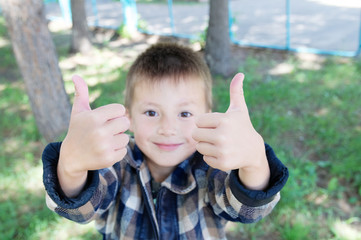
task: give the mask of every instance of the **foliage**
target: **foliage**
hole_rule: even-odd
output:
[[[253,124],[275,151],[277,155],[289,168],[290,176],[288,183],[282,191],[280,202],[270,216],[255,224],[246,225],[240,224],[229,230],[229,238],[243,239],[357,239],[360,235],[361,218],[356,214],[361,212],[361,178],[359,172],[359,157],[361,153],[361,109],[359,104],[361,93],[359,85],[361,72],[361,61],[354,59],[328,57],[319,64],[319,68],[305,68],[303,60],[298,59],[297,55],[289,54],[280,58],[278,52],[258,51],[251,52],[239,70],[247,75],[244,85],[245,96]],[[45,205],[42,181],[42,165],[40,159],[45,143],[39,134],[32,114],[27,95],[13,56],[10,43],[4,25],[4,20],[0,17],[0,136],[0,192],[0,239],[95,239],[99,238],[92,225],[78,225],[61,218],[49,211]],[[85,77],[89,85],[91,104],[93,108],[114,102],[122,102],[124,85],[127,68],[117,57],[117,49],[102,48],[97,50],[88,57],[92,58],[91,64],[84,55],[71,55],[66,51],[68,47],[60,44],[67,42],[69,31],[54,34],[67,91],[72,97],[74,92],[70,78],[75,73]],[[214,111],[225,111],[229,103],[229,81],[217,77],[214,82]],[[291,71],[274,74],[273,70],[285,65],[291,67]],[[346,235],[343,229],[348,229],[354,235]],[[119,55],[126,55],[125,50]]]
[[[131,39],[132,34],[131,36],[131,34],[124,23],[122,23],[117,30],[117,34],[118,33],[120,37],[128,39]]]
[[[206,27],[203,31],[198,34],[195,39],[192,39],[191,42],[192,43],[194,44],[197,43],[200,45],[201,49],[204,49],[205,47],[207,35],[208,27]]]
[[[118,35],[122,38],[130,39],[132,38],[132,34],[124,23],[122,23],[117,30]],[[147,32],[148,25],[147,22],[138,15],[137,25],[137,29],[142,32]]]

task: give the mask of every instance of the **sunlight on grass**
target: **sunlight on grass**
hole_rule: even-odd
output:
[[[314,203],[316,205],[326,205],[329,199],[327,192],[323,191],[315,191],[306,196],[307,201]]]
[[[361,132],[361,125],[357,126],[355,128],[356,133],[357,132]]]
[[[274,75],[278,75],[289,74],[294,70],[295,66],[289,63],[280,63],[273,68],[269,70],[269,74]]]
[[[76,55],[66,59],[60,61],[60,66],[64,73],[64,81],[66,82],[67,90],[73,91],[73,86],[71,80],[72,76],[76,74],[84,78],[87,83],[89,87],[102,83],[108,83],[117,80],[119,76],[118,70],[121,70],[124,63],[123,59],[115,53],[105,49],[102,51],[96,50],[90,55]],[[92,61],[88,61],[91,57]]]
[[[326,58],[324,56],[315,54],[307,53],[296,53],[295,57],[296,57],[298,64],[297,68],[299,69],[308,70],[319,70],[322,68]]]
[[[14,152],[19,149],[22,144],[22,141],[16,138],[9,138],[11,139],[7,139],[6,143],[3,149],[1,150],[5,152],[3,153],[10,153]]]
[[[60,67],[64,70],[69,70],[73,69],[77,67],[94,67],[87,70],[95,72],[90,72],[90,74],[97,72],[101,73],[108,70],[110,68],[119,68],[125,64],[124,59],[120,56],[113,52],[104,50],[102,51],[95,49],[87,55],[83,55],[77,54],[63,60],[59,62]]]
[[[11,172],[9,171],[6,172],[4,171],[0,173],[1,179],[0,190],[4,193],[0,196],[0,200],[7,200],[11,198],[16,198],[20,194],[19,190],[27,192],[31,194],[38,195],[44,194],[44,188],[42,182],[42,165],[39,158],[37,165],[32,167],[29,163],[34,161],[31,156],[23,159],[13,159],[14,165]],[[29,156],[29,154],[25,154],[25,156]]]
[[[101,96],[101,90],[96,90],[92,91],[89,95],[89,102],[91,103],[95,101],[95,100]]]
[[[346,221],[338,220],[334,222],[332,226],[332,230],[338,239],[345,240],[360,240],[361,238],[361,229],[358,229],[351,224],[355,222],[360,222],[360,218],[353,218],[351,219]]]
[[[35,194],[39,194],[39,193],[43,194],[44,192],[44,188],[42,182],[42,175],[43,171],[41,162],[39,160],[39,164],[37,166],[30,168],[27,169],[26,174],[23,175],[22,178],[18,179],[24,184],[24,188],[30,193]]]
[[[46,240],[51,239],[62,240],[93,239],[101,239],[101,235],[95,230],[94,222],[89,223],[84,225],[75,223],[63,218],[57,218],[57,220],[53,222],[50,226],[50,228],[45,226],[37,229],[33,234],[31,238],[34,239]],[[50,213],[53,214],[55,213]]]
[[[9,41],[5,39],[0,37],[0,48],[5,47],[6,47],[10,46],[10,42]]]

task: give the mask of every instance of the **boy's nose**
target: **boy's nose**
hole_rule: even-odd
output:
[[[175,135],[176,133],[176,119],[171,119],[167,117],[163,117],[161,120],[158,132],[161,135],[168,136]]]

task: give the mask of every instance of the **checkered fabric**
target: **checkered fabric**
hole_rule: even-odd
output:
[[[162,183],[155,206],[153,202],[151,187],[151,175],[139,149],[131,139],[126,157],[109,168],[89,172],[87,183],[83,192],[77,198],[67,198],[62,192],[57,179],[56,170],[61,143],[51,143],[44,149],[43,156],[44,173],[43,180],[47,192],[46,199],[48,207],[59,215],[80,223],[86,223],[95,219],[98,231],[102,234],[104,239],[225,239],[225,224],[227,220],[248,223],[256,222],[270,213],[280,199],[280,191],[287,181],[288,175],[288,170],[277,158],[270,147],[266,143],[266,152],[271,170],[271,176],[270,185],[266,191],[252,191],[245,188],[238,179],[238,171],[224,172],[212,168],[205,163],[201,154],[197,152],[177,166],[171,175]]]

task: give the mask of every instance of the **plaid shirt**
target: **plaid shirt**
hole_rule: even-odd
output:
[[[128,147],[128,153],[124,159],[109,168],[89,172],[85,189],[77,198],[67,198],[62,192],[57,179],[56,170],[61,143],[51,143],[44,149],[43,156],[44,173],[43,179],[47,194],[46,200],[49,208],[65,218],[81,223],[87,223],[95,218],[98,231],[103,234],[104,239],[225,239],[225,232],[224,227],[227,220],[245,223],[256,222],[270,213],[280,199],[279,192],[286,182],[288,177],[288,170],[277,158],[270,147],[266,144],[266,152],[271,171],[270,185],[266,191],[254,191],[248,190],[239,182],[237,171],[225,172],[212,168],[205,163],[202,156],[198,152],[178,165],[171,175],[162,183],[155,206],[153,202],[151,187],[151,175],[143,159],[143,155],[132,140]]]

